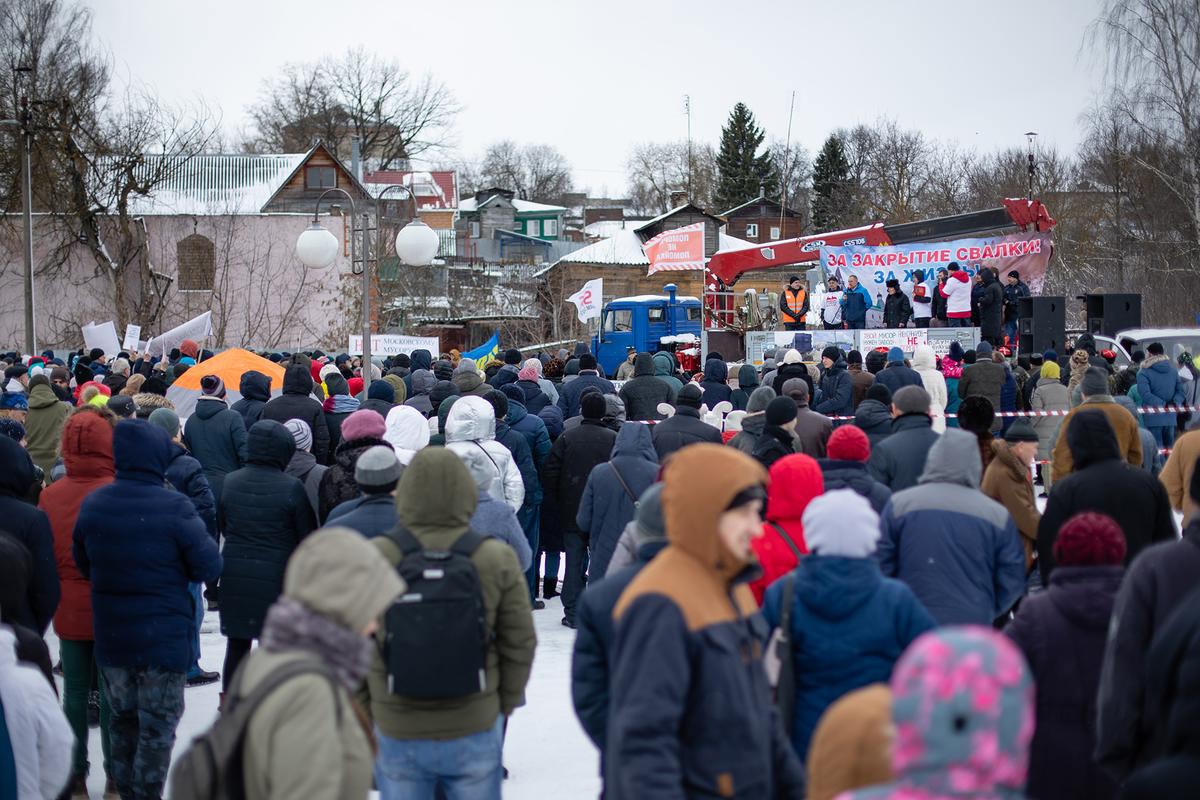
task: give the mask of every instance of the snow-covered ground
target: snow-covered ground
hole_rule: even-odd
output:
[[[537,800],[548,797],[585,799],[599,795],[598,755],[575,718],[570,693],[570,667],[575,632],[561,625],[562,607],[558,598],[548,601],[546,609],[533,612],[538,640],[531,680],[527,689],[527,704],[516,712],[509,723],[504,753],[510,776],[504,787],[504,796],[516,800]],[[195,735],[207,729],[216,718],[220,683],[185,689],[185,710],[179,727],[174,753],[177,758]],[[205,669],[221,671],[226,641],[219,633],[217,612],[207,613],[201,635],[202,665]],[[92,766],[88,784],[92,798],[102,797],[104,782],[99,728],[90,729],[89,755]],[[53,662],[58,660],[58,643],[51,630],[47,637]]]

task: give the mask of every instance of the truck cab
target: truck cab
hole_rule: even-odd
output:
[[[656,352],[661,349],[660,342],[662,337],[692,334],[699,338],[701,333],[702,305],[697,297],[676,297],[674,284],[667,284],[665,295],[642,295],[614,299],[605,305],[602,312],[599,331],[592,344],[592,349],[605,375],[613,375],[627,356],[628,348],[633,348],[638,352]]]

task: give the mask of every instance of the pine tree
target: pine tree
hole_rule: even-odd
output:
[[[830,134],[814,162],[812,180],[812,223],[814,231],[821,232],[835,230],[843,226],[849,192],[850,166],[842,141],[837,134]]]
[[[731,112],[723,129],[717,161],[718,173],[718,182],[714,197],[714,201],[719,211],[725,211],[758,197],[762,189],[769,198],[777,194],[779,177],[773,165],[769,148],[758,154],[758,150],[765,137],[763,130],[757,126],[753,115],[747,106],[739,102]]]

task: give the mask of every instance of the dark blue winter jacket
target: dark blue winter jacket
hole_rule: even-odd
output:
[[[977,438],[959,429],[947,429],[929,450],[926,466],[917,486],[894,493],[880,518],[882,535],[876,552],[883,574],[903,580],[939,624],[976,624],[990,626],[993,621],[1007,612],[1024,593],[1025,565],[1023,549],[1013,519],[1005,508],[979,491],[981,467]]]
[[[817,459],[823,474],[825,492],[847,488],[867,499],[876,513],[881,513],[892,494],[890,489],[870,475],[865,462],[845,460]]]
[[[866,321],[867,310],[873,305],[873,300],[864,285],[860,284],[854,289],[846,289],[839,300],[842,311],[843,320],[847,323],[854,323]]]
[[[720,402],[727,401],[732,402],[732,390],[728,385],[728,369],[726,363],[720,358],[710,358],[704,363],[703,376],[700,386],[703,391],[701,402],[711,410]]]
[[[875,559],[810,554],[801,559],[796,571],[790,626],[795,679],[795,698],[791,739],[798,757],[805,761],[812,735],[823,712],[844,694],[873,683],[887,683],[896,660],[916,637],[935,626],[934,620],[903,582],[883,577]],[[785,576],[767,588],[762,613],[773,629],[780,625]]]
[[[610,688],[609,684],[610,660],[614,630],[612,614],[618,598],[640,570],[668,544],[664,538],[641,544],[638,548],[636,562],[605,576],[597,582],[588,584],[579,601],[576,616],[578,629],[574,645],[572,665],[572,694],[575,711],[586,734],[601,752],[602,760],[601,770],[603,775],[603,754],[605,750]]]
[[[197,401],[195,410],[184,426],[183,443],[194,458],[202,465],[216,502],[220,503],[223,484],[226,475],[242,467],[246,462],[247,429],[241,415],[231,409],[222,401],[210,399]]]
[[[617,394],[616,389],[611,382],[594,371],[581,372],[574,380],[562,385],[559,390],[559,397],[557,405],[563,414],[565,420],[581,414],[580,400],[585,390],[595,387],[603,394]]]
[[[266,404],[271,398],[270,377],[255,370],[248,370],[240,377],[239,391],[241,398],[232,405],[230,409],[242,415],[244,425],[247,430],[256,422],[260,420]]]
[[[389,493],[381,493],[362,496],[339,504],[330,513],[325,522],[325,526],[342,526],[350,528],[358,532],[368,539],[384,535],[396,526],[397,520],[394,497]]]
[[[587,479],[576,519],[579,529],[589,535],[590,573],[603,576],[621,534],[634,515],[637,499],[655,480],[660,466],[648,424],[625,424],[617,435],[610,460],[593,467]]]
[[[46,514],[25,499],[34,480],[34,465],[28,453],[16,442],[6,436],[0,436],[0,530],[10,534],[24,545],[32,557],[32,573],[27,592],[27,603],[18,611],[17,618],[21,624],[41,634],[45,633],[54,615],[60,600],[60,587],[55,558],[52,531]]]
[[[91,583],[96,660],[101,667],[157,667],[185,673],[193,660],[192,641],[195,631],[195,611],[188,583],[214,582],[221,573],[222,557],[188,497],[164,486],[172,445],[164,431],[141,420],[119,421],[112,435],[116,480],[85,497],[73,532],[73,552],[78,569]]]
[[[412,381],[413,375],[417,370],[427,370],[432,371],[432,355],[429,350],[421,349],[411,351],[409,371],[403,378],[406,388],[406,396],[411,398],[414,394]]]
[[[529,446],[535,468],[539,474],[552,445],[546,425],[539,416],[530,413],[524,405],[509,398],[508,411],[506,421],[510,428],[521,433]],[[539,481],[535,499],[531,502],[529,497],[526,498],[526,505],[536,504],[541,498],[541,489]]]
[[[1150,406],[1161,406],[1169,404],[1179,404],[1184,402],[1183,386],[1177,370],[1169,358],[1162,356],[1151,356],[1143,361],[1137,373],[1137,384],[1143,405]],[[1143,413],[1143,419],[1147,428],[1175,426],[1176,415],[1172,413]]]
[[[901,362],[891,362],[875,376],[875,382],[886,386],[893,396],[901,388],[908,386],[923,386],[920,374],[915,370]]]
[[[214,541],[219,542],[216,501],[199,462],[186,451],[179,443],[171,442],[170,461],[166,471],[166,479],[175,489],[188,497],[204,524],[207,531]]]
[[[853,378],[848,372],[846,362],[840,359],[825,371],[820,379],[818,399],[812,409],[817,412],[829,416],[853,415],[854,411],[853,402]]]
[[[561,410],[555,405],[549,404],[535,415],[544,423],[552,444],[563,432],[565,423],[565,419]]]
[[[523,433],[514,429],[504,420],[498,419],[495,424],[495,439],[509,450],[521,476],[525,495],[522,505],[526,509],[541,502],[541,485],[539,475],[528,441]]]

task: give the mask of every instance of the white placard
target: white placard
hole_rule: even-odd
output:
[[[125,333],[121,348],[131,353],[136,351],[138,347],[141,330],[141,325],[128,324]]]
[[[98,324],[94,323],[86,325],[81,327],[85,345],[89,349],[100,348],[109,358],[114,358],[121,349],[114,322],[110,321]]]
[[[899,347],[907,355],[911,356],[917,346],[927,344],[927,333],[925,329],[885,329],[867,329],[858,331],[858,344],[860,352],[864,353],[879,347]]]
[[[373,355],[384,356],[390,356],[403,353],[408,354],[417,349],[426,349],[436,359],[440,352],[440,340],[436,337],[420,337],[403,335],[383,334],[371,334],[371,349]],[[363,351],[363,335],[349,335],[347,354],[352,355],[361,355]]]

